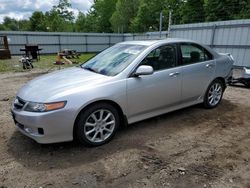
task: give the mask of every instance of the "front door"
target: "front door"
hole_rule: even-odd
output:
[[[132,77],[128,78],[127,83],[127,94],[128,104],[129,118],[132,122],[137,121],[146,117],[157,115],[168,108],[178,104],[181,99],[181,67],[176,67],[177,63],[177,49],[175,45],[164,45],[152,51],[139,65],[148,65],[153,67],[154,71],[153,75],[148,75],[136,77]]]

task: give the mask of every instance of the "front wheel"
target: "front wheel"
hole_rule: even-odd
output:
[[[116,109],[112,105],[104,103],[98,103],[100,104],[95,104],[83,111],[81,113],[76,124],[75,134],[79,142],[85,145],[92,146],[98,146],[106,143],[112,139],[116,132],[119,126],[120,120],[119,115]]]
[[[224,90],[224,85],[221,80],[217,79],[210,84],[207,90],[204,98],[204,102],[203,103],[205,108],[214,108],[218,106],[222,99]]]

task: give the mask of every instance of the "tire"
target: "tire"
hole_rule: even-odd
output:
[[[118,111],[112,105],[105,103],[98,103],[92,105],[85,110],[80,113],[75,125],[75,136],[78,141],[82,144],[88,146],[99,146],[104,144],[110,141],[114,136],[117,131],[119,126],[120,126],[120,119]]]
[[[216,79],[209,85],[205,95],[204,98],[203,106],[208,109],[211,109],[217,107],[220,103],[222,99],[225,87],[223,82],[221,80],[217,79]]]

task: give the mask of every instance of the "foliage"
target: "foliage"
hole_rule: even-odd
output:
[[[91,9],[86,16],[85,24],[84,25],[84,30],[82,31],[87,32],[97,32],[98,28],[97,22],[97,18],[96,11],[95,11],[92,9]]]
[[[29,23],[30,21],[30,30],[33,31],[46,31],[47,29],[46,22],[46,18],[44,14],[42,13],[44,12],[39,11],[35,11],[30,18]]]
[[[159,30],[160,11],[163,13],[163,30],[167,30],[170,10],[172,13],[172,23],[175,24],[192,23],[210,21],[214,21],[238,19],[245,19],[250,18],[250,0],[149,0],[94,0],[94,3],[87,13],[79,12],[75,19],[69,0],[59,0],[58,4],[54,6],[48,12],[35,11],[28,20],[16,20],[12,18],[5,17],[2,24],[0,24],[0,30],[25,31],[35,31],[82,32],[138,32],[155,31]]]
[[[141,0],[140,3],[140,5],[136,16],[133,20],[131,26],[131,30],[135,32],[139,32],[143,31],[143,32],[147,31],[151,29],[154,30],[158,30],[159,26],[160,14],[160,12],[163,12],[164,17],[163,22],[164,22],[163,25],[165,25],[167,18],[166,20],[166,15],[168,15],[168,10],[167,3],[169,3],[165,0],[153,0],[149,1],[145,0]]]
[[[116,8],[110,19],[110,21],[112,25],[112,30],[115,32],[129,32],[129,28],[131,24],[133,18],[135,17],[139,7],[139,0],[118,0],[116,4]]]
[[[54,6],[53,5],[52,12],[56,12],[58,16],[62,18],[66,21],[72,21],[74,20],[74,16],[72,11],[69,11],[69,8],[71,8],[71,5],[68,0],[59,0],[59,1],[58,5]]]
[[[181,10],[180,15],[181,13],[181,23],[188,23],[197,22],[195,23],[199,22],[203,22],[205,19],[204,1],[204,0],[190,0],[185,2],[180,6],[182,7]]]
[[[45,13],[45,15],[47,19],[46,23],[47,27],[46,26],[47,30],[48,31],[55,32],[59,31],[64,32],[62,31],[67,31],[66,28],[67,24],[66,26],[67,21],[62,18],[57,12],[58,11],[52,10],[50,11]]]
[[[249,19],[250,17],[250,2],[249,0],[247,1],[242,1],[240,4],[240,5],[242,8],[239,15],[235,17],[237,18],[235,19]]]
[[[208,21],[212,21],[229,20],[243,18],[250,18],[249,16],[250,16],[247,12],[250,12],[250,7],[249,5],[250,1],[248,0],[205,0],[204,9],[205,7],[206,19],[204,20]]]
[[[75,30],[78,32],[86,31],[85,30],[86,17],[84,13],[80,12],[79,13],[75,23]]]
[[[18,24],[18,21],[9,17],[5,17],[3,23],[3,27],[5,30],[18,31],[19,30],[18,26],[19,28]]]
[[[96,11],[95,12],[97,28],[96,32],[112,32],[111,25],[110,21],[109,21],[112,15],[116,8],[117,0],[96,0],[94,5],[92,6],[92,10]]]

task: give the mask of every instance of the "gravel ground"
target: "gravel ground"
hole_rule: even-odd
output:
[[[127,128],[118,132],[114,140],[103,146],[96,148],[89,148],[83,147],[73,142],[47,145],[41,145],[22,135],[15,128],[9,111],[11,102],[18,88],[31,79],[39,75],[39,73],[31,72],[27,73],[16,73],[0,74],[0,95],[0,187],[102,187],[174,187],[178,188],[185,187],[193,188],[200,187],[239,187],[250,188],[250,90],[242,87],[228,87],[221,104],[217,109],[206,110],[198,105],[167,114],[131,125]]]

